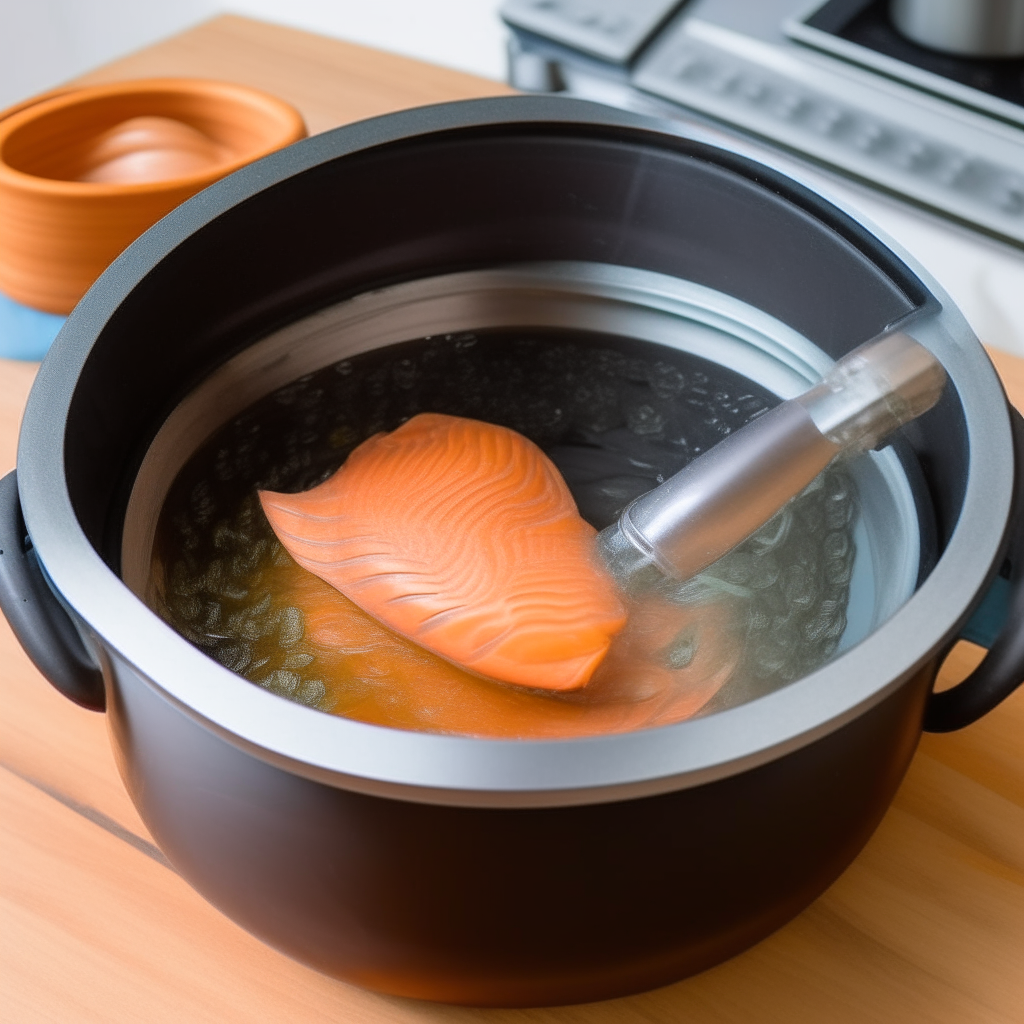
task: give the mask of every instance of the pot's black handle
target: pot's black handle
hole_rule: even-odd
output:
[[[102,675],[87,652],[74,625],[46,582],[27,535],[18,493],[16,471],[12,471],[0,481],[0,606],[18,640],[40,672],[63,694],[82,707],[98,711],[105,711],[105,693]]]
[[[1014,440],[1014,474],[1015,496],[1010,519],[1007,558],[1009,577],[997,577],[981,605],[961,635],[967,639],[984,642],[994,619],[998,624],[998,632],[990,641],[988,654],[971,675],[958,685],[942,692],[931,694],[925,711],[924,728],[932,732],[949,732],[969,725],[989,712],[1024,682],[1024,417],[1011,407],[1011,423]]]

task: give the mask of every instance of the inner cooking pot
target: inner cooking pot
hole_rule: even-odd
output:
[[[259,474],[283,474],[274,488],[301,489],[335,469],[358,442],[424,411],[477,416],[524,432],[556,460],[584,517],[599,530],[612,524],[626,501],[645,492],[693,457],[693,447],[716,442],[715,424],[742,423],[752,414],[730,407],[738,401],[765,410],[750,390],[782,400],[802,393],[831,367],[831,359],[790,327],[731,296],[649,271],[598,264],[553,262],[457,273],[392,285],[342,302],[274,332],[229,360],[188,395],[161,426],[135,479],[122,536],[122,577],[136,594],[220,662],[279,692],[309,701],[324,672],[317,661],[276,678],[273,667],[295,654],[294,640],[256,655],[245,614],[219,595],[242,585],[257,540],[244,526]],[[841,475],[852,483],[855,528],[833,536],[855,551],[849,571],[833,562],[829,579],[805,527],[792,530],[802,553],[779,562],[816,581],[808,591],[780,572],[756,603],[775,626],[760,642],[748,634],[743,660],[764,659],[753,675],[742,670],[706,710],[719,709],[767,691],[861,641],[908,599],[935,559],[931,506],[915,456],[904,446],[904,458],[918,484],[916,500],[897,453],[889,447],[846,462]],[[698,585],[698,600],[727,599],[749,619],[746,575],[724,567]],[[165,554],[182,574],[175,585],[177,615],[166,604],[170,569],[153,568],[154,546],[162,516]],[[182,558],[181,540],[196,544],[195,530],[223,535],[212,556]],[[340,691],[358,704],[364,682],[336,680],[315,705],[334,708]],[[820,609],[821,601],[842,602],[842,637],[818,636],[834,614]],[[241,577],[219,569],[208,586],[211,557],[222,567],[237,558]],[[433,731],[449,731],[458,720],[438,708],[447,729],[424,711]],[[676,368],[663,361],[674,352],[696,356]],[[361,371],[364,353],[379,353],[371,368]],[[646,343],[610,349],[617,337]],[[446,700],[467,699],[452,682]],[[556,720],[534,726],[558,736]],[[388,685],[382,667],[372,690]],[[347,437],[341,452],[329,438]],[[173,509],[164,510],[173,483]],[[430,341],[408,342],[419,332]]]
[[[632,115],[561,99],[511,98],[408,111],[318,136],[244,169],[185,204],[141,238],[105,273],[71,316],[39,374],[23,423],[17,477],[4,483],[3,608],[39,666],[74,699],[108,713],[119,766],[140,813],[171,862],[203,895],[255,934],[318,969],[384,991],[452,1001],[518,1005],[598,999],[674,980],[731,956],[780,926],[823,891],[859,851],[884,813],[913,753],[926,713],[935,728],[959,726],[989,709],[1024,676],[1022,590],[1016,582],[1009,622],[978,675],[938,700],[929,693],[943,655],[1006,562],[1019,573],[1013,491],[1021,486],[1007,405],[992,367],[948,296],[852,216],[779,173]],[[932,549],[897,600],[829,665],[765,697],[698,719],[645,731],[567,741],[501,741],[390,730],[320,713],[256,687],[205,656],[154,615],[138,597],[154,517],[178,465],[232,410],[330,360],[353,337],[366,348],[493,319],[495,308],[516,308],[535,326],[551,326],[558,309],[587,310],[631,337],[680,317],[685,306],[711,356],[725,363],[747,345],[746,372],[778,373],[780,396],[865,340],[898,323],[940,358],[951,380],[942,400],[881,456],[897,534]],[[413,311],[416,325],[448,305],[423,329],[372,334],[380,309]]]

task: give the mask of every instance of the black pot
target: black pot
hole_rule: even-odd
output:
[[[76,702],[106,712],[124,780],[150,831],[178,871],[216,906],[268,943],[329,974],[386,992],[472,1004],[526,1005],[602,999],[669,982],[724,960],[773,931],[819,895],[854,858],[884,815],[923,729],[959,728],[988,711],[1024,679],[1024,430],[1012,417],[993,369],[960,314],[931,280],[847,213],[766,166],[673,134],[642,118],[564,99],[511,98],[448,105],[392,115],[311,138],[229,177],[173,212],[117,259],[73,313],[38,375],[23,422],[18,468],[3,484],[1,603],[19,638],[45,675]],[[153,439],[184,398],[283,326],[373,288],[530,261],[595,262],[681,278],[758,307],[836,357],[900,320],[943,361],[952,382],[941,404],[904,433],[904,460],[919,466],[939,556],[911,599],[873,633],[822,669],[773,694],[717,714],[654,730],[571,741],[496,741],[389,730],[323,714],[257,688],[212,661],[166,626],[122,581],[122,550],[133,487]],[[1012,565],[1009,620],[972,678],[939,697],[930,692],[941,660],[998,574]]]

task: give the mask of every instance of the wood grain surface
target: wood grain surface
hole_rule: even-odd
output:
[[[318,975],[259,943],[211,908],[182,881],[154,846],[122,787],[108,746],[104,717],[70,705],[39,676],[0,619],[0,1022],[151,1022],[249,1024],[272,1022],[459,1022],[463,1024],[653,1024],[868,1024],[1020,1024],[1024,1014],[1024,689],[968,730],[925,738],[892,808],[860,857],[832,888],[796,920],[750,951],[698,977],[633,998],[578,1007],[511,1011],[470,1010],[378,996]],[[227,16],[87,76],[92,81],[167,73],[229,78],[268,89],[300,106],[312,131],[405,106],[506,91],[501,85],[386,54]],[[36,367],[0,360],[0,470],[14,465],[17,425]],[[1014,401],[1024,408],[1024,361],[991,353]],[[961,643],[944,669],[941,686],[964,676],[980,651]]]

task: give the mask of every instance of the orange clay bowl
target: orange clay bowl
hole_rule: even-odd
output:
[[[110,262],[145,230],[186,199],[239,168],[307,135],[301,115],[290,104],[251,88],[218,81],[170,78],[130,81],[51,93],[0,115],[0,292],[30,307],[66,315]]]

